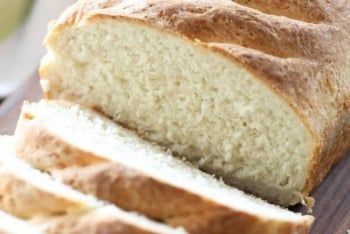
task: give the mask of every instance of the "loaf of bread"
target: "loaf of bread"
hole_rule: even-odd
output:
[[[291,1],[274,0],[267,2],[255,0],[248,1],[210,0],[148,0],[142,1],[80,0],[52,24],[46,39],[47,54],[43,60],[40,70],[42,85],[47,98],[64,99],[83,104],[98,110],[125,126],[135,130],[145,138],[168,148],[178,156],[185,157],[194,164],[204,170],[222,177],[225,181],[281,205],[290,205],[302,201],[324,178],[334,163],[338,161],[350,145],[350,51],[350,1],[303,0]]]
[[[62,181],[78,190],[114,204],[126,210],[133,210],[176,227],[181,226],[187,229],[189,233],[195,234],[294,233],[307,233],[313,220],[312,216],[303,216],[269,204],[228,186],[179,159],[175,158],[158,147],[150,144],[129,131],[98,114],[79,105],[61,101],[42,101],[38,103],[24,103],[15,134],[15,145],[18,156],[32,165],[51,174],[55,178]]]
[[[2,224],[3,220],[0,219],[0,234],[2,230],[5,234],[29,234],[33,233],[56,234],[73,234],[77,233],[92,234],[100,234],[104,233],[113,234],[187,234],[181,229],[176,229],[156,222],[135,213],[126,212],[114,206],[101,201],[92,196],[85,195],[58,181],[32,168],[28,165],[14,156],[12,140],[10,137],[1,137],[0,142],[0,209],[19,218],[27,219],[27,223],[24,222],[0,212],[0,218],[3,216],[12,223],[19,223],[16,225]],[[20,232],[29,226],[27,232]]]

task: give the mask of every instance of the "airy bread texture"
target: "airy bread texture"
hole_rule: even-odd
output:
[[[5,220],[1,220],[5,213],[0,213],[0,232],[6,228],[6,233],[30,234],[32,229],[37,231],[32,233],[59,234],[73,234],[77,233],[92,234],[101,234],[103,233],[114,234],[187,234],[181,229],[175,229],[163,224],[157,223],[143,216],[137,214],[124,211],[116,207],[97,200],[95,197],[86,195],[77,191],[45,174],[33,169],[15,156],[11,137],[1,137],[0,142],[0,209],[20,218],[27,219],[27,223],[21,221],[29,227],[34,226],[25,232],[21,232],[21,227],[13,224],[16,223],[20,226],[20,221],[7,215]],[[8,226],[2,223],[9,219]]]
[[[76,104],[60,101],[43,101],[36,103],[25,103],[22,112],[15,134],[16,150],[19,157],[36,167],[49,172],[55,177],[77,189],[113,203],[127,210],[134,210],[174,226],[184,226],[191,234],[236,233],[307,233],[313,220],[312,216],[303,216],[280,208],[267,203],[228,186],[205,173],[163,151],[158,147],[150,144],[134,134],[93,111]]]
[[[350,45],[349,28],[349,7],[338,2],[327,3],[321,0],[313,1],[272,1],[280,5],[260,3],[256,1],[239,1],[242,5],[226,0],[198,0],[172,1],[168,0],[122,1],[103,0],[98,2],[83,0],[67,10],[57,22],[52,25],[46,40],[48,52],[41,64],[42,86],[48,98],[64,99],[83,104],[101,111],[123,125],[135,130],[141,135],[168,148],[177,155],[185,157],[194,164],[205,170],[220,176],[226,181],[276,203],[288,205],[300,202],[324,177],[332,166],[350,146],[350,68],[348,53]]]

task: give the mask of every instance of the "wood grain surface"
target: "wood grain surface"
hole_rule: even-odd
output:
[[[314,191],[312,195],[316,200],[315,206],[313,209],[313,215],[317,218],[310,233],[315,234],[348,234],[347,230],[350,229],[350,153],[348,153],[333,169],[329,175],[319,188]],[[32,78],[27,81],[24,85],[11,96],[4,101],[0,106],[0,134],[11,134],[13,133],[21,106],[24,100],[37,101],[43,96],[38,82],[37,74],[34,74]],[[305,212],[304,208],[300,206],[296,206],[291,208],[293,211]]]

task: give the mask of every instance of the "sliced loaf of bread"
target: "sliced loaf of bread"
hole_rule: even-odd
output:
[[[50,176],[32,168],[28,165],[14,156],[12,140],[10,137],[1,137],[0,142],[0,208],[17,217],[27,219],[27,227],[31,222],[36,233],[53,234],[74,234],[78,233],[91,234],[101,234],[103,233],[114,234],[187,234],[181,229],[175,229],[163,224],[158,223],[138,214],[124,211],[113,205],[109,205],[91,196],[86,195],[75,190],[57,180],[53,180]],[[2,220],[0,220],[0,227],[9,228],[8,234],[15,233],[20,233],[19,227],[2,225]],[[0,213],[0,219],[2,215],[13,222],[19,222],[20,220],[12,218],[4,213]],[[28,229],[28,231],[20,234],[28,233],[32,229]]]
[[[48,52],[42,62],[40,70],[44,92],[48,98],[68,100],[96,108],[123,125],[133,129],[146,138],[159,143],[203,169],[221,176],[224,180],[279,204],[287,205],[299,202],[324,178],[332,166],[350,148],[350,89],[350,5],[349,1],[329,1],[319,0],[283,1],[275,0],[267,4],[261,1],[197,0],[147,0],[141,1],[81,0],[65,12],[50,28],[46,41]]]
[[[312,216],[303,216],[267,203],[226,185],[222,182],[173,156],[156,146],[145,141],[130,131],[116,124],[97,113],[79,105],[61,101],[43,101],[36,103],[25,103],[22,109],[22,113],[15,134],[15,143],[18,156],[36,167],[51,173],[54,177],[58,178],[77,189],[113,203],[127,210],[135,210],[146,215],[165,222],[173,226],[183,226],[191,233],[201,234],[226,233],[234,234],[251,233],[307,233],[313,220]]]

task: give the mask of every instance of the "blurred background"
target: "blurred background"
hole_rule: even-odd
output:
[[[75,2],[75,0],[0,0],[0,99],[9,95],[27,79],[31,77],[36,71],[39,65],[41,58],[46,51],[42,44],[44,38],[47,30],[47,26],[48,22],[54,19],[68,6]]]

